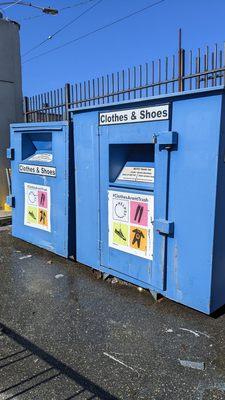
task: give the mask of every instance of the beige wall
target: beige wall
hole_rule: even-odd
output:
[[[9,164],[6,158],[6,150],[9,145],[9,124],[15,122],[23,122],[22,107],[22,95],[21,72],[20,46],[19,37],[19,25],[10,21],[0,19],[0,209],[4,207],[5,199],[8,192],[5,170],[9,165]]]

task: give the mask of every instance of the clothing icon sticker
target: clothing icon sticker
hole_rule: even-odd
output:
[[[131,201],[130,208],[130,222],[133,224],[139,224],[143,226],[147,226],[148,224],[148,205],[147,203]]]
[[[28,206],[27,209],[27,220],[31,223],[37,223],[37,218],[38,220],[37,213],[37,209],[36,207]]]
[[[108,233],[109,247],[147,259],[152,260],[153,256],[153,225],[152,223],[154,219],[154,195],[108,190]]]
[[[38,206],[41,207],[47,208],[48,207],[47,202],[47,193],[44,191],[38,190]]]
[[[38,211],[38,223],[43,226],[47,227],[48,225],[48,214],[47,210],[39,208]]]
[[[114,222],[113,225],[113,240],[114,244],[125,246],[128,246],[128,232],[129,234],[128,226],[127,224],[123,224],[116,222]]]
[[[128,201],[118,200],[114,200],[113,203],[113,219],[122,221],[127,222],[128,222],[129,216],[129,203]]]
[[[147,252],[147,230],[136,226],[131,226],[130,229],[130,245],[131,247],[139,250],[145,252]]]
[[[51,232],[50,215],[51,207],[50,209],[51,204],[51,200],[50,195],[51,197],[50,187],[25,183],[24,186],[24,205],[25,203],[24,212],[24,225],[35,228],[41,229],[46,231]]]

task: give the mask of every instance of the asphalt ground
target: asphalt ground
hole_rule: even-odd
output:
[[[0,399],[39,400],[135,399],[156,400],[218,400],[225,399],[225,308],[215,315],[210,317],[166,299],[155,302],[147,291],[140,291],[134,286],[120,283],[112,279],[103,280],[89,268],[62,258],[12,237],[9,228],[0,228],[0,326],[3,330],[0,334]]]

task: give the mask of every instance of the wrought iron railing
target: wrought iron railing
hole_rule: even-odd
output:
[[[217,44],[211,49],[208,45],[204,50],[198,49],[196,53],[191,50],[188,52],[183,49],[181,45],[181,31],[179,37],[179,46],[177,54],[154,61],[103,76],[80,83],[70,84],[66,82],[65,87],[30,97],[24,97],[24,121],[29,122],[69,120],[69,109],[74,108],[118,102],[122,100],[140,99],[145,97],[203,88],[213,87],[224,84],[225,86],[225,43],[221,48]]]

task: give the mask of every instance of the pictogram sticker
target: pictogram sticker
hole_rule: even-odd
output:
[[[38,218],[37,211],[37,207],[29,206],[27,208],[27,216],[28,222],[32,224],[33,223],[37,223]]]
[[[126,224],[114,222],[113,225],[113,243],[117,245],[128,246],[129,242],[129,232],[128,225]]]
[[[40,208],[38,208],[38,224],[44,227],[48,227],[48,211],[44,209]]]
[[[128,201],[118,200],[114,200],[113,203],[113,219],[121,221],[128,222],[129,218],[129,203]]]
[[[153,229],[154,207],[154,198],[152,195],[138,194],[127,192],[122,192],[109,190],[108,195],[108,220],[109,242],[110,247],[151,260],[153,257]]]
[[[144,252],[147,252],[147,230],[139,227],[140,226],[131,226],[130,229],[130,245],[132,248],[137,249]]]
[[[38,206],[41,207],[48,209],[46,208],[48,208],[48,204],[47,202],[48,198],[47,193],[46,191],[38,190]]]
[[[41,229],[46,231],[51,232],[51,222],[50,218],[51,204],[51,197],[50,187],[46,186],[37,185],[28,183],[24,183],[24,225],[35,228]]]
[[[147,203],[131,201],[130,204],[130,222],[133,224],[138,224],[143,226],[147,226],[148,224],[148,205]]]

